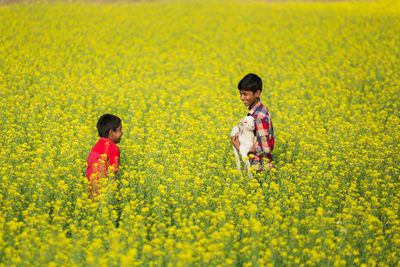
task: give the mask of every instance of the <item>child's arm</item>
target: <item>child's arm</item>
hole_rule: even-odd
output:
[[[115,179],[118,179],[118,172],[120,160],[120,154],[119,149],[115,149],[117,150],[111,152],[109,156],[109,171],[115,174]]]
[[[239,138],[237,133],[236,135],[232,136],[231,135],[231,140],[233,145],[236,149],[237,150],[239,151],[240,145],[240,143]]]
[[[272,150],[270,143],[271,136],[270,132],[272,131],[272,125],[269,120],[268,116],[264,117],[265,118],[259,119],[260,118],[255,119],[256,133],[257,141],[256,145],[252,148],[250,152],[252,153],[253,152],[259,156],[265,156],[266,154],[270,154]]]

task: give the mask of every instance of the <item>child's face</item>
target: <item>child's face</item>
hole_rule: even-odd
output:
[[[120,142],[121,138],[122,134],[123,136],[122,129],[122,125],[121,125],[115,129],[117,130],[115,131],[114,132],[111,128],[108,135],[108,138],[116,144]]]
[[[259,90],[255,92],[250,91],[240,90],[240,98],[242,102],[243,102],[245,106],[249,107],[253,107],[256,102],[257,102],[259,97],[261,93]]]

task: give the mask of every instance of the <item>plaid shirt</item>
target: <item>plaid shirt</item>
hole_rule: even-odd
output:
[[[257,170],[263,170],[263,159],[265,158],[271,163],[273,159],[271,154],[273,150],[274,144],[274,133],[272,123],[272,121],[268,110],[259,100],[254,107],[249,111],[248,115],[252,116],[255,120],[255,132],[257,139],[257,144],[253,147],[256,152],[250,160],[251,165]]]

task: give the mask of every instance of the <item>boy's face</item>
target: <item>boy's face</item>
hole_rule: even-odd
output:
[[[260,89],[255,92],[250,91],[240,90],[240,98],[242,102],[243,102],[245,106],[249,107],[253,107],[254,105],[258,100],[261,93]]]
[[[116,144],[120,142],[121,138],[122,134],[123,136],[122,129],[122,125],[121,125],[116,128],[116,131],[113,131],[111,128],[108,135],[108,138]]]

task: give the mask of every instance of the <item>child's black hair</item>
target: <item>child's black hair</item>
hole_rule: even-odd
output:
[[[111,128],[114,132],[121,124],[121,119],[118,117],[114,115],[110,114],[103,114],[99,119],[97,123],[97,127],[98,131],[100,137],[104,137],[107,138],[108,136],[109,131]]]
[[[240,90],[249,91],[255,92],[259,90],[262,91],[262,81],[260,77],[255,74],[251,73],[249,73],[241,79],[238,85],[238,89]]]

